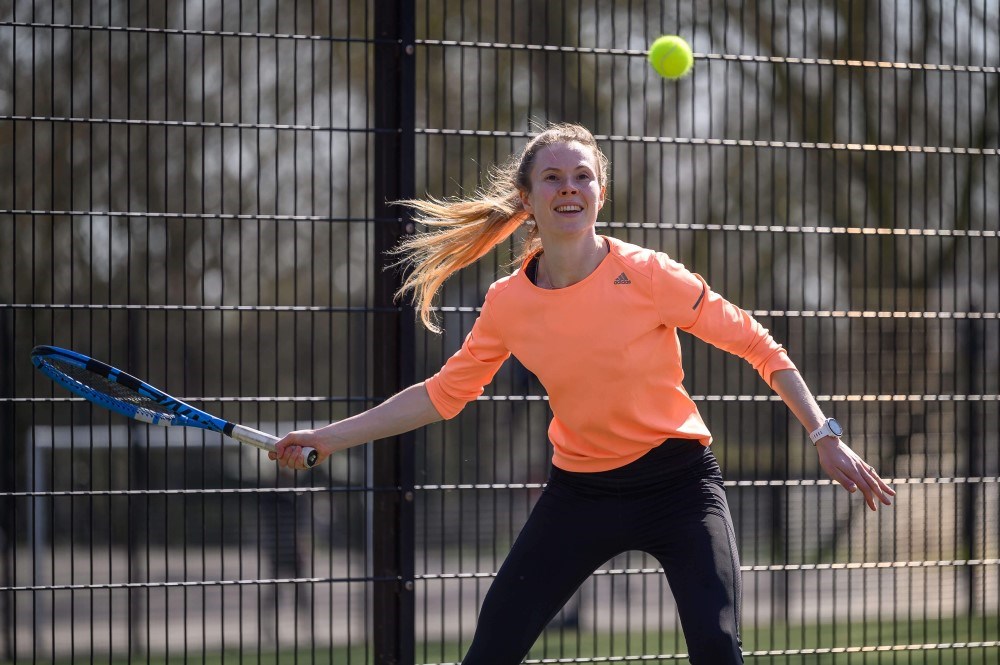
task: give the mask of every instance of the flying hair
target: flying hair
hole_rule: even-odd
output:
[[[555,144],[576,142],[593,150],[597,162],[599,185],[607,187],[609,164],[590,131],[577,124],[551,124],[529,141],[521,152],[514,155],[503,164],[490,168],[486,184],[469,197],[412,199],[395,202],[415,210],[415,222],[428,227],[425,232],[404,239],[390,252],[400,258],[392,265],[412,268],[395,296],[397,300],[412,292],[413,300],[421,321],[429,331],[440,332],[432,311],[433,299],[445,281],[454,273],[476,262],[513,234],[531,216],[524,210],[519,192],[531,193],[530,174],[537,154],[544,147]],[[518,263],[542,249],[536,226],[530,224],[517,259]]]

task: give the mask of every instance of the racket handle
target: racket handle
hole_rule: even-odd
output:
[[[279,440],[279,438],[261,431],[240,425],[233,425],[231,432],[229,432],[229,436],[243,443],[252,445],[268,452],[276,452],[276,444]],[[303,447],[302,452],[307,468],[311,468],[316,464],[318,457],[318,452],[314,449],[310,447]]]

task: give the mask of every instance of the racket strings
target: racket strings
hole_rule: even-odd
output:
[[[88,393],[99,396],[165,416],[172,416],[171,412],[155,401],[105,377],[73,364],[56,358],[47,358],[44,362],[54,370],[82,386]]]

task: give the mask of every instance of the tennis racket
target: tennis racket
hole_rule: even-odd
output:
[[[153,425],[177,427],[194,427],[221,433],[242,443],[251,445],[269,452],[276,452],[277,437],[260,431],[224,420],[193,407],[122,371],[97,360],[70,350],[49,346],[36,346],[31,353],[32,362],[41,372],[63,387],[95,404],[135,420]],[[313,448],[304,448],[302,453],[308,468],[315,465],[319,453]]]

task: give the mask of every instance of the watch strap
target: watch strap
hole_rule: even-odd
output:
[[[836,434],[831,425],[831,418],[828,418],[821,426],[809,434],[810,439],[814,445],[821,439],[827,436],[832,436],[839,437],[840,435]]]

